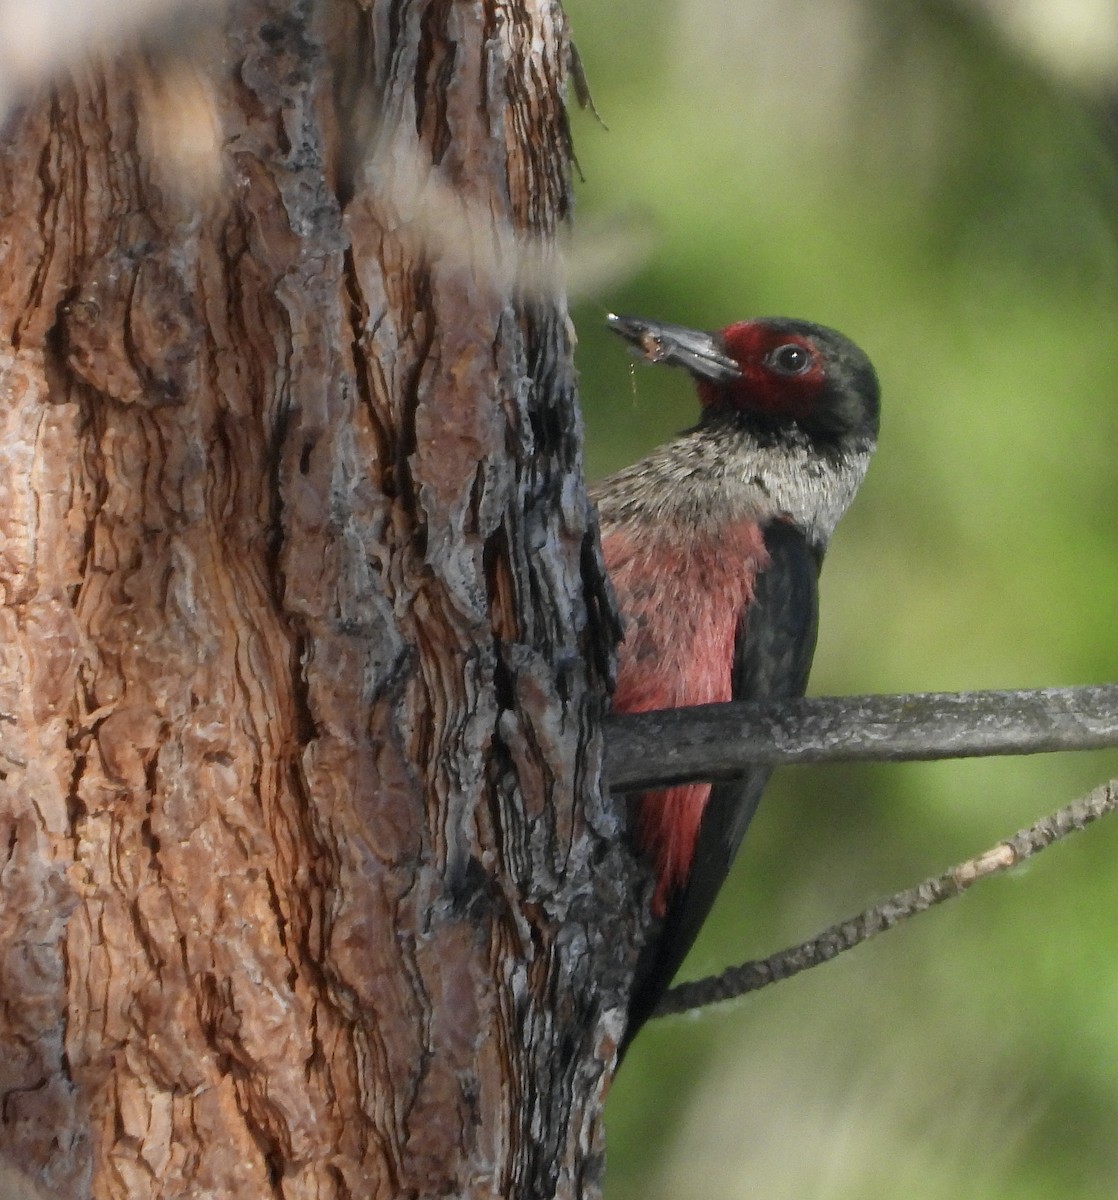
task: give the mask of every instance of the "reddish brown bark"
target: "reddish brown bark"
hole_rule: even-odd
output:
[[[195,31],[189,63],[171,43],[80,71],[10,116],[0,146],[0,752],[3,891],[0,915],[0,1153],[63,1197],[571,1196],[595,1193],[600,1164],[600,1105],[619,1024],[634,904],[616,811],[599,797],[601,666],[613,635],[600,621],[601,581],[581,479],[570,335],[561,290],[546,267],[570,198],[562,94],[567,54],[562,11],[548,0],[254,2],[238,7],[220,32]],[[184,159],[183,113],[217,128],[216,156]]]

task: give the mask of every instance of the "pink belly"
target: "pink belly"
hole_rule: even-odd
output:
[[[614,701],[615,711],[632,712],[727,701],[731,698],[731,669],[740,618],[750,598],[757,571],[768,563],[761,532],[754,522],[745,522],[720,530],[716,538],[664,527],[635,538],[632,525],[620,527],[602,537],[605,559],[625,624]],[[652,911],[662,916],[670,891],[686,882],[710,785],[688,784],[638,797],[637,835],[642,849],[651,856],[657,874]]]

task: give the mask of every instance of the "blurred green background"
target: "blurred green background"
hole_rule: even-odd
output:
[[[823,574],[821,635],[811,689],[815,694],[1069,685],[1118,679],[1118,479],[1118,134],[1109,114],[1118,88],[1118,12],[1112,0],[991,0],[959,5],[856,0],[567,0],[566,9],[606,131],[586,112],[571,116],[581,171],[573,279],[590,476],[608,473],[693,421],[695,405],[684,375],[637,367],[601,324],[609,309],[714,329],[746,315],[793,315],[837,326],[868,350],[884,383],[883,438],[865,486],[835,539]],[[609,1098],[607,1200],[775,1198],[1111,1197],[1118,1195],[1118,819],[1064,842],[1030,865],[809,974],[703,1016],[656,1022],[639,1038]],[[685,969],[690,976],[773,951],[985,847],[1118,772],[1118,755],[1101,753],[955,763],[786,770],[777,776],[714,915]],[[608,279],[612,262],[630,257],[637,265]]]

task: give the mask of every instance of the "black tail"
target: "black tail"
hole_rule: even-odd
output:
[[[631,1041],[650,1017],[681,966],[712,907],[770,775],[771,767],[756,767],[739,781],[713,786],[701,825],[692,866],[686,885],[669,898],[666,915],[652,927],[637,964],[625,1035],[619,1053],[619,1064]]]

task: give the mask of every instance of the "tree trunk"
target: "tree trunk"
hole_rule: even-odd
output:
[[[247,0],[214,28],[193,19],[110,63],[83,67],[9,116],[0,147],[0,621],[0,828],[6,848],[0,916],[0,1153],[59,1197],[595,1196],[600,1175],[601,1103],[622,1021],[638,900],[618,810],[600,795],[600,715],[614,631],[582,481],[571,337],[553,241],[571,205],[563,96],[568,51],[562,10],[547,0]]]

